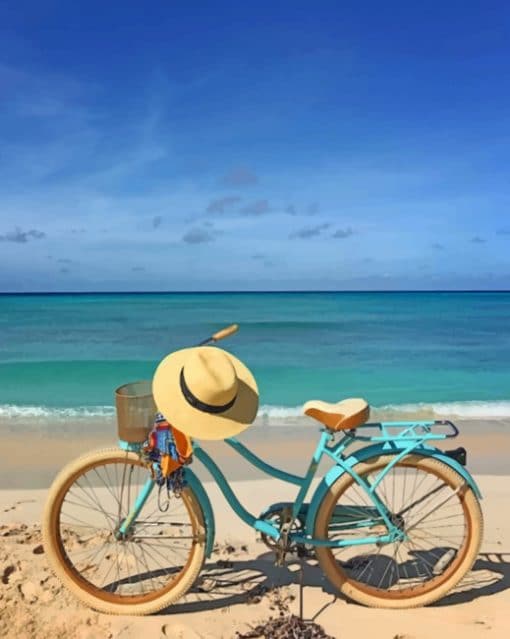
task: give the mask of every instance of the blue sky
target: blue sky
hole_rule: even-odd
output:
[[[0,291],[127,290],[168,290],[510,288],[510,107],[510,4],[482,2],[256,2],[44,2],[2,3],[0,16]]]

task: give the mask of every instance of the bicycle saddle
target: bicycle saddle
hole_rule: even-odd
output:
[[[364,399],[358,398],[351,398],[335,403],[329,403],[318,400],[307,401],[303,408],[303,413],[317,420],[333,431],[352,429],[362,425],[368,420],[370,412],[370,408],[368,404]]]

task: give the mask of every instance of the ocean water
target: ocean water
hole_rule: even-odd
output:
[[[150,378],[160,359],[173,350],[195,344],[223,326],[235,322],[241,324],[239,333],[220,344],[241,358],[253,371],[260,386],[260,414],[276,420],[299,414],[300,407],[308,398],[335,401],[351,396],[362,396],[384,413],[426,416],[510,417],[510,293],[414,293],[287,293],[0,295],[0,421],[25,417],[64,419],[113,414],[114,389],[125,382]]]

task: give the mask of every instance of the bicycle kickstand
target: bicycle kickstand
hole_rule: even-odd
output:
[[[304,602],[303,603],[304,596],[303,598],[304,588],[304,560],[305,554],[304,550],[298,549],[298,556],[300,564],[299,575],[299,617],[301,621],[304,621],[303,616],[303,608]]]

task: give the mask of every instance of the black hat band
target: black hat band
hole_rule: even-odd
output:
[[[214,414],[219,414],[227,411],[233,406],[237,398],[237,393],[231,401],[223,405],[213,405],[203,402],[194,395],[187,385],[184,376],[184,366],[180,372],[180,387],[183,395],[188,403],[193,407],[203,412]]]

